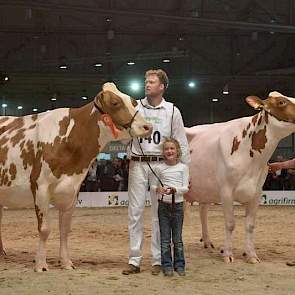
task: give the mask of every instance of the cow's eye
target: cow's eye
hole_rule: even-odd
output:
[[[286,105],[286,102],[282,100],[280,101],[279,102],[279,106],[281,107]]]

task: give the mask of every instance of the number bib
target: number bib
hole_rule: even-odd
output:
[[[139,112],[145,119],[147,121],[153,125],[153,131],[150,137],[146,138],[138,138],[138,140],[134,139],[132,140],[131,149],[131,154],[142,155],[142,152],[139,146],[138,141],[139,141],[141,147],[144,153],[150,155],[162,155],[162,148],[161,144],[166,137],[171,137],[173,110],[173,104],[165,101],[165,107],[157,108],[146,108],[139,102],[138,106]]]

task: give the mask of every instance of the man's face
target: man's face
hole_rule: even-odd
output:
[[[160,95],[162,95],[164,91],[164,84],[161,83],[157,75],[153,74],[146,76],[145,85],[145,95],[148,97],[154,97]]]

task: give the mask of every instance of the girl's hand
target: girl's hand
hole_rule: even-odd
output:
[[[166,189],[163,187],[158,187],[156,190],[157,193],[161,194],[165,194],[166,193]]]

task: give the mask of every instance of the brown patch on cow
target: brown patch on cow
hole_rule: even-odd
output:
[[[261,153],[261,150],[263,150],[267,141],[266,132],[266,126],[263,126],[265,127],[257,132],[257,134],[254,130],[252,137],[252,143],[251,145],[252,149],[257,151]]]
[[[21,129],[19,129],[15,135],[11,138],[12,145],[13,147],[17,144],[24,138],[25,138],[25,134],[24,133],[25,129],[23,128]]]
[[[262,117],[261,115],[258,121],[258,125],[260,125],[262,121]]]
[[[252,118],[252,123],[254,127],[256,123],[258,118],[258,114],[254,115]]]
[[[37,149],[35,153],[34,145],[32,140],[28,140],[23,147],[20,155],[23,160],[23,166],[25,170],[30,166],[32,167],[31,173],[30,176],[31,189],[33,196],[35,202],[36,198],[36,193],[38,189],[38,185],[37,181],[40,175],[42,166],[42,161],[41,163],[42,157],[42,151],[41,149]]]
[[[268,112],[265,112],[265,123],[268,124],[269,120],[268,116]]]
[[[0,138],[0,147],[1,147],[6,144],[9,140],[9,137],[4,136]]]
[[[28,129],[34,129],[36,126],[36,124],[34,124],[30,126],[29,125]]]
[[[100,131],[97,123],[99,114],[96,112],[92,113],[92,102],[83,107],[78,109],[70,109],[69,116],[69,121],[73,119],[74,124],[67,138],[61,138],[59,135],[55,138],[53,143],[42,143],[43,157],[48,164],[55,177],[60,178],[62,174],[70,175],[77,174],[81,174],[83,170],[88,168],[90,163],[95,157],[99,151],[100,146],[98,142]]]
[[[250,128],[251,124],[249,123],[247,126],[247,132]]]
[[[28,140],[26,143],[25,147],[22,150],[20,155],[23,160],[23,166],[25,170],[26,170],[28,166],[32,166],[34,162],[35,156],[33,141],[32,140]]]
[[[8,118],[10,117],[4,117],[0,118],[0,124],[1,124],[5,122],[10,119]]]
[[[31,119],[34,121],[36,121],[38,117],[38,114],[35,114],[31,116]]]
[[[240,143],[240,141],[238,141],[237,137],[238,136],[234,137],[232,146],[231,155],[237,150],[238,150]]]
[[[248,132],[244,129],[242,133],[242,136],[243,138],[246,137],[247,133]]]
[[[66,135],[68,127],[70,123],[70,118],[67,116],[66,116],[60,121],[59,122],[60,129],[59,130],[59,135],[62,136]]]
[[[20,149],[22,150],[24,146],[25,142],[26,141],[22,141],[20,144]]]
[[[250,138],[253,132],[251,130],[249,133],[249,138]]]
[[[18,117],[20,118],[17,118],[8,124],[9,125],[4,126],[6,132],[7,130],[9,134],[10,133],[14,131],[15,130],[22,128],[24,125],[24,121],[23,117]]]
[[[253,159],[254,154],[252,150],[250,150],[250,157],[252,157]]]
[[[16,165],[13,163],[10,164],[9,172],[11,176],[11,181],[15,179],[16,178],[17,168],[16,170]]]
[[[36,193],[38,189],[38,185],[37,181],[41,173],[42,164],[41,160],[42,156],[42,151],[40,150],[38,150],[34,158],[32,169],[30,177],[31,189],[34,199],[35,202],[36,200]]]
[[[7,158],[8,151],[8,147],[6,146],[2,147],[2,145],[0,145],[0,164],[2,164],[4,166],[6,162]]]
[[[38,224],[38,230],[40,233],[42,225],[43,221],[43,214],[37,205],[35,203],[35,210],[37,218]]]
[[[8,170],[7,168],[3,169],[1,167],[0,172],[0,185],[2,186],[8,184],[9,179],[7,174]]]

